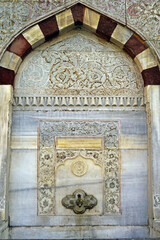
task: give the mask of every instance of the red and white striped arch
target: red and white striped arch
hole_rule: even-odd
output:
[[[66,10],[62,11],[57,14],[52,16],[47,19],[41,21],[35,25],[29,28],[17,36],[12,42],[4,53],[0,63],[0,84],[9,84],[14,85],[14,79],[20,65],[24,58],[30,51],[46,41],[58,35],[62,31],[69,27],[76,25],[84,25],[89,28],[101,37],[105,39],[114,43],[127,52],[134,60],[138,66],[143,78],[144,82],[144,86],[151,85],[160,85],[160,72],[157,63],[150,50],[146,43],[136,34],[132,31],[126,27],[120,24],[108,17],[89,8],[84,5],[77,3]]]

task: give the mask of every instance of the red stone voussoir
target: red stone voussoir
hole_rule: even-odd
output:
[[[59,32],[58,25],[56,19],[56,18],[57,17],[53,16],[45,20],[43,20],[43,21],[39,23],[39,26],[45,37],[46,41],[52,38],[53,37],[57,36]]]
[[[141,38],[136,35],[135,34],[131,36],[131,37],[124,46],[124,50],[133,58],[134,58],[140,53],[146,49],[148,48],[145,43]]]
[[[142,71],[142,75],[144,82],[144,86],[151,85],[160,85],[160,72],[158,66],[154,67],[153,67]]]
[[[83,20],[84,16],[85,8],[83,5],[78,3],[78,4],[75,5],[71,7],[71,9],[73,17],[75,24],[76,25],[81,25],[83,24]]]
[[[11,43],[7,49],[9,51],[16,54],[17,55],[22,58],[23,58],[32,50],[31,46],[28,42],[21,33],[19,36],[15,38],[13,42]]]
[[[103,37],[106,37],[109,42],[111,37],[111,36],[113,32],[117,25],[117,23],[108,17],[107,17],[103,15],[101,15],[100,18],[99,23],[97,29],[97,31],[95,31]]]
[[[0,85],[12,85],[13,87],[14,81],[15,74],[13,70],[7,69],[3,67],[0,67]]]

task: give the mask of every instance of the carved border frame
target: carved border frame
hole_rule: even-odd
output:
[[[90,123],[94,122],[105,123],[117,123],[118,129],[117,127],[118,139],[118,146],[114,148],[112,146],[111,148],[107,147],[106,149],[108,152],[113,149],[118,151],[118,170],[119,188],[119,208],[118,212],[106,212],[105,211],[104,216],[109,215],[114,215],[121,214],[121,174],[121,166],[120,141],[120,123],[119,121],[109,120],[102,120],[98,119],[95,121],[96,120],[78,119],[65,119],[57,120],[59,119],[54,120],[44,119],[43,120],[39,120],[38,135],[37,147],[38,151],[37,158],[37,215],[41,216],[45,215],[46,216],[54,216],[54,210],[52,214],[45,214],[41,213],[38,211],[39,207],[38,205],[39,203],[39,177],[40,171],[39,173],[40,159],[40,123],[43,122],[48,122],[52,123],[57,122],[75,122]],[[66,137],[72,137],[75,135],[66,135]],[[99,135],[98,137],[103,137],[103,135]],[[52,137],[54,138],[58,135],[56,135]],[[92,136],[93,137],[96,137],[96,135]],[[89,136],[90,138],[91,136],[90,134]],[[55,182],[55,178],[53,178],[54,180]],[[84,136],[87,137],[88,137],[88,136]],[[55,168],[55,163],[54,166]],[[104,168],[105,170],[105,165]],[[105,179],[105,174],[104,177]],[[64,137],[63,135],[62,137]],[[82,137],[84,137],[83,135]],[[75,136],[76,138],[76,135]]]

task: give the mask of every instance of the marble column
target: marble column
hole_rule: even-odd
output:
[[[160,232],[160,86],[156,85],[152,85],[154,86],[149,86],[145,87],[145,93],[146,109],[147,113],[148,133],[148,185],[149,217],[149,222],[151,227],[155,230]]]
[[[11,85],[0,85],[0,225],[2,226],[8,219],[8,190],[9,172],[10,152],[10,141],[11,125],[12,107],[12,103],[13,89]]]

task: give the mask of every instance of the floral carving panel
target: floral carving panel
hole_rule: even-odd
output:
[[[136,30],[146,38],[146,40],[150,41],[157,54],[160,56],[160,23],[159,25],[160,19],[160,1],[158,0],[141,0],[143,1],[135,0],[126,0],[126,14],[127,24],[128,26],[133,28]]]
[[[160,19],[159,11],[160,7],[160,1],[158,0],[153,0],[155,1],[149,0],[136,1],[134,0],[129,0],[126,1],[127,5],[127,19],[128,25],[132,25],[131,26],[136,28],[144,34],[148,39],[149,40],[159,39],[160,35],[160,27],[159,23]]]
[[[103,215],[120,213],[120,172],[119,139],[119,122],[113,121],[87,121],[67,120],[65,121],[40,121],[39,130],[39,148],[38,171],[38,215],[57,215],[55,209],[56,208],[55,203],[56,189],[55,180],[56,182],[55,172],[58,166],[63,165],[67,160],[72,161],[71,167],[72,169],[72,173],[78,178],[82,178],[86,175],[88,170],[87,163],[87,158],[102,168],[103,176],[103,196],[100,197],[104,199],[103,204]],[[56,149],[56,137],[62,137],[60,136],[67,137],[98,137],[103,137],[104,141],[103,144],[103,148],[98,150],[94,149]]]
[[[52,41],[48,47],[40,48],[32,54],[32,56],[27,59],[29,61],[23,63],[16,78],[15,89],[15,95],[30,94],[30,95],[41,94],[48,94],[62,96],[107,96],[105,95],[114,96],[143,96],[143,83],[142,78],[134,62],[128,55],[111,44],[104,41],[104,44],[100,44],[92,34],[84,35],[73,32],[69,38],[59,42]],[[89,40],[88,36],[94,38]]]

